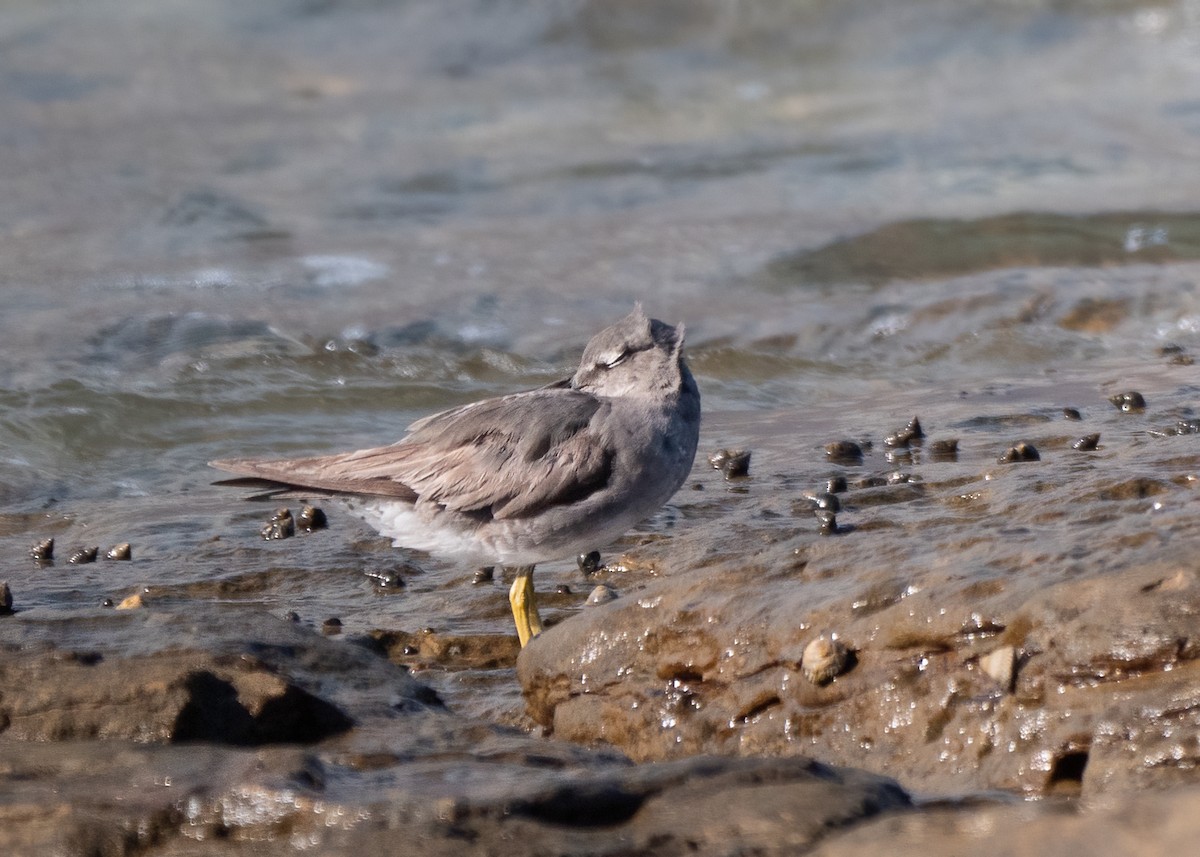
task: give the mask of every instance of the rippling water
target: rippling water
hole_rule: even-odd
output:
[[[212,487],[211,458],[327,451],[388,442],[428,411],[565,376],[589,336],[640,300],[652,315],[687,323],[690,357],[705,397],[703,448],[746,443],[775,472],[820,459],[822,443],[841,436],[881,436],[918,412],[931,429],[970,440],[1009,415],[1055,420],[1064,404],[1102,413],[1107,395],[1136,387],[1153,405],[1138,432],[1196,416],[1197,373],[1186,359],[1200,349],[1200,214],[1194,212],[1200,123],[1200,3],[1169,3],[639,3],[176,3],[113,1],[77,8],[23,1],[0,12],[0,161],[7,176],[0,236],[0,553],[22,610],[99,604],[147,585],[157,599],[251,600],[315,623],[336,614],[350,635],[377,628],[505,633],[509,619],[500,588],[471,587],[469,574],[417,556],[405,590],[383,591],[362,571],[397,566],[406,559],[336,512],[332,532],[264,544],[257,529],[270,511]],[[435,676],[456,705],[513,720],[521,703],[509,674]],[[133,542],[135,562],[67,566],[72,546]],[[551,603],[557,617],[579,610],[585,590],[567,561],[538,576],[578,590]],[[664,533],[697,513],[684,495],[642,532]],[[57,566],[32,568],[26,549],[48,535],[61,544]],[[716,524],[739,513],[733,499],[704,516]],[[1151,476],[1176,477],[1178,467],[1150,457]]]

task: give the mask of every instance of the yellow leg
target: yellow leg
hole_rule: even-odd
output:
[[[516,577],[511,587],[509,597],[515,624],[521,646],[526,646],[530,640],[542,633],[542,627],[537,607],[535,593],[532,582],[533,566],[515,567]]]

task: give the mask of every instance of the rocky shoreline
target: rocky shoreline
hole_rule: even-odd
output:
[[[184,610],[92,611],[46,618],[16,615],[0,626],[0,848],[6,854],[166,855],[295,853],[554,854],[793,852],[884,811],[909,807],[908,796],[889,779],[804,759],[701,757],[640,766],[611,751],[593,751],[453,715],[428,689],[373,651],[246,608],[193,605]]]

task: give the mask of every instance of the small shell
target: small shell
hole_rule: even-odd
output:
[[[403,588],[407,585],[398,571],[394,569],[381,570],[370,570],[363,572],[369,577],[373,579],[377,585],[382,588],[395,589]]]
[[[890,448],[907,448],[914,443],[918,445],[925,435],[918,418],[915,415],[905,428],[886,437],[884,441],[884,446]]]
[[[1120,410],[1127,413],[1142,411],[1146,409],[1146,402],[1142,394],[1136,391],[1127,391],[1109,397],[1109,401]]]
[[[841,510],[841,504],[839,499],[834,493],[824,492],[819,494],[814,495],[810,498],[814,503],[817,509],[826,509],[835,513]]]
[[[50,537],[38,542],[31,547],[29,551],[30,557],[37,562],[42,563],[52,562],[55,542],[54,537]]]
[[[603,568],[602,558],[599,551],[592,551],[585,554],[579,554],[576,561],[579,568],[586,578],[596,573]]]
[[[709,462],[713,469],[721,470],[727,478],[738,478],[747,476],[751,456],[751,452],[747,450],[738,450],[720,449],[709,456]]]
[[[99,550],[99,546],[93,546],[80,549],[72,553],[68,559],[68,563],[73,564],[88,564],[96,561]]]
[[[296,520],[296,524],[305,532],[311,532],[315,530],[326,528],[328,526],[327,517],[324,511],[317,507],[310,505],[304,505]]]
[[[1080,438],[1073,443],[1071,448],[1081,451],[1092,451],[1097,449],[1100,438],[1100,433],[1093,433]]]
[[[591,592],[585,602],[587,606],[594,606],[606,603],[615,600],[618,596],[616,590],[612,587],[605,584],[599,584]]]
[[[106,559],[114,561],[127,561],[131,560],[131,545],[128,543],[121,543],[114,546],[107,551],[105,555]]]
[[[979,665],[983,672],[992,678],[1006,691],[1011,692],[1014,683],[1016,663],[1016,649],[1011,646],[1003,646],[980,658]]]
[[[806,679],[817,685],[825,685],[848,670],[851,664],[852,652],[838,637],[836,633],[819,635],[807,644],[802,655],[801,670]]]
[[[1005,463],[1028,462],[1040,460],[1040,456],[1036,448],[1031,444],[1024,442],[1019,442],[1008,450],[998,459],[998,463]]]
[[[854,464],[861,463],[863,458],[863,448],[857,443],[850,440],[841,440],[826,444],[824,448],[828,458],[841,463]]]
[[[295,522],[289,509],[281,508],[274,513],[271,518],[259,531],[264,540],[276,540],[285,539],[295,535]]]

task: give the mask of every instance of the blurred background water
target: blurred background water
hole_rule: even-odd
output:
[[[210,458],[326,451],[391,442],[419,415],[473,398],[538,385],[569,374],[587,337],[641,300],[651,315],[687,324],[690,356],[705,398],[704,449],[725,442],[751,443],[776,465],[817,455],[828,433],[894,428],[921,405],[946,425],[969,431],[983,395],[1012,411],[1095,405],[1134,380],[1151,400],[1185,417],[1196,402],[1196,371],[1185,360],[1200,338],[1200,1],[1179,2],[754,0],[567,0],[538,4],[484,0],[89,0],[9,0],[0,14],[0,549],[26,609],[91,604],[148,582],[212,598],[260,598],[270,609],[348,616],[361,627],[445,619],[471,628],[477,613],[461,599],[470,576],[411,585],[406,596],[381,599],[356,571],[391,554],[368,540],[315,539],[302,551],[257,540],[263,512],[211,487]],[[133,541],[134,564],[29,570],[27,546],[51,534],[64,545]],[[504,628],[500,599],[481,625]]]

